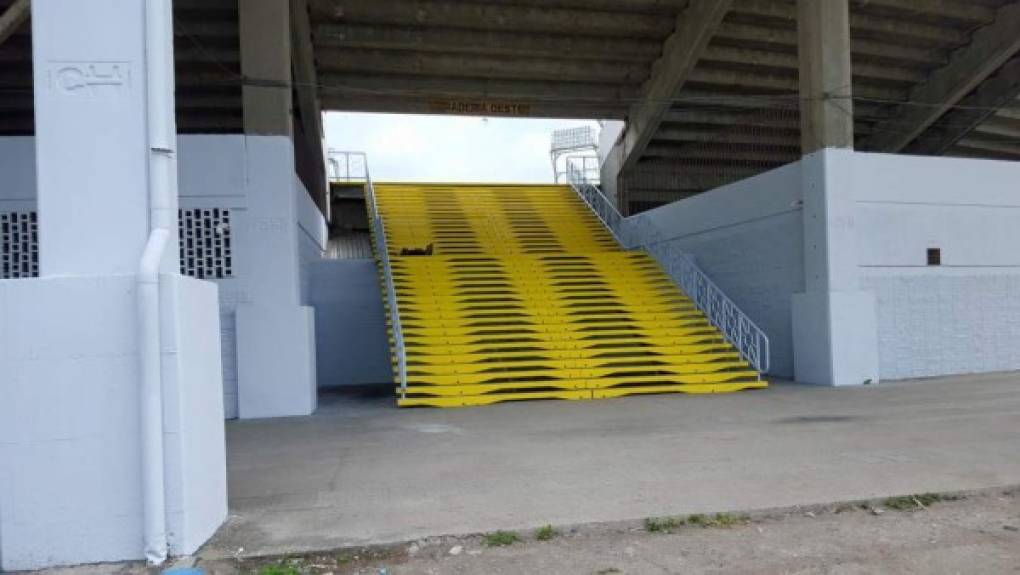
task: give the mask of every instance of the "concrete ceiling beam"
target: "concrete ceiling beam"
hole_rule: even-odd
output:
[[[851,11],[850,18],[851,34],[880,35],[892,40],[893,44],[911,41],[923,42],[934,45],[945,45],[956,46],[966,43],[968,39],[965,33],[955,28],[899,19],[877,17]],[[733,12],[757,18],[769,18],[786,21],[791,25],[796,25],[797,11],[795,4],[773,0],[741,0],[734,4]]]
[[[563,33],[613,37],[618,36],[631,37],[650,36],[664,39],[672,30],[672,20],[654,15],[623,12],[602,12],[589,9],[570,9],[487,3],[469,3],[446,0],[388,0],[384,2],[377,0],[313,0],[315,20],[351,23],[393,25],[436,26],[482,30],[500,30],[504,31],[525,30],[532,32]]]
[[[531,59],[503,56],[471,55],[430,52],[426,53],[384,50],[344,49],[340,50],[320,50],[318,60],[319,66],[323,73],[340,72],[345,73],[390,74],[453,77],[465,77],[560,81],[568,82],[577,81],[639,85],[648,75],[647,66],[639,63],[599,62],[566,59],[566,55],[556,58]]]
[[[905,148],[904,152],[925,155],[941,155],[963,138],[973,136],[972,132],[995,115],[996,111],[1020,96],[1020,55],[1007,62],[994,76],[988,79],[959,103],[957,107],[948,112],[934,124],[920,137]]]
[[[435,107],[436,100],[443,100],[447,98],[431,98],[427,96],[402,96],[351,94],[324,94],[320,95],[323,109],[338,111],[377,112],[413,114],[424,114],[445,113]],[[522,114],[520,108],[504,113],[498,108],[486,111],[485,116],[502,116],[571,119],[583,118],[600,119],[624,119],[627,107],[617,103],[561,100],[556,102],[548,101],[527,101],[527,114]]]
[[[454,99],[498,99],[556,103],[562,101],[617,105],[638,99],[638,90],[632,87],[609,84],[576,82],[572,83],[533,81],[493,80],[481,78],[439,78],[423,76],[383,75],[346,75],[324,74],[320,76],[320,96],[326,100],[332,95],[357,95],[400,96],[415,98]]]
[[[799,144],[799,135],[796,131],[770,130],[754,126],[746,126],[742,131],[722,132],[712,129],[701,129],[663,125],[656,134],[652,144],[661,143],[731,144],[736,145],[770,146],[790,147],[796,149]]]
[[[1011,139],[1020,143],[1020,121],[1008,119],[994,115],[975,128],[975,134],[988,135]]]
[[[767,50],[720,45],[709,45],[701,61],[708,63],[713,62],[746,66],[782,69],[792,71],[798,70],[799,62],[797,55],[792,52]],[[878,65],[858,62],[854,64],[853,74],[860,79],[882,80],[899,83],[910,84],[924,80],[928,76],[923,71],[915,68]]]
[[[928,80],[912,90],[907,104],[899,107],[895,118],[862,143],[864,149],[883,152],[900,152],[1007,62],[1020,52],[1020,2],[1015,2],[1004,6],[997,11],[994,22],[976,31],[970,45],[953,53],[947,65],[932,72]]]
[[[486,0],[490,3],[505,5],[524,5],[547,8],[637,13],[656,15],[669,15],[674,16],[688,6],[688,0]]]
[[[944,64],[948,58],[944,51],[883,42],[867,39],[851,38],[851,52],[856,57],[874,58],[885,61],[928,66],[936,66]],[[797,45],[797,29],[773,28],[733,22],[725,22],[719,26],[717,37],[732,42],[752,44],[769,44],[795,50]]]
[[[699,67],[690,75],[689,82],[702,86],[730,89],[745,89],[751,92],[771,91],[781,94],[786,93],[795,99],[799,89],[798,76],[792,73],[787,74],[713,68]],[[905,100],[908,91],[883,84],[859,80],[854,82],[854,95],[862,97],[888,101]]]
[[[301,124],[301,132],[308,144],[306,150],[310,154],[314,169],[307,172],[306,178],[311,180],[306,183],[310,193],[320,210],[328,221],[330,217],[329,187],[326,176],[325,139],[322,121],[322,113],[318,96],[318,84],[315,49],[312,42],[311,27],[307,0],[290,0],[290,10],[292,71],[295,84],[295,91]]]
[[[741,149],[732,145],[723,144],[716,146],[701,145],[696,147],[667,145],[652,143],[647,147],[644,155],[645,159],[666,158],[677,158],[689,161],[696,161],[726,163],[738,163],[750,166],[765,164],[779,164],[797,161],[800,157],[799,151],[786,151],[755,148],[749,149]]]
[[[960,148],[990,152],[1004,156],[1009,156],[1015,158],[1020,157],[1020,144],[1012,142],[1001,141],[997,142],[992,140],[972,138],[968,137],[960,140],[957,145]]]
[[[534,58],[555,57],[585,58],[595,60],[649,62],[661,52],[661,42],[651,39],[580,36],[565,34],[546,34],[524,31],[482,31],[440,27],[384,26],[327,23],[316,25],[315,40],[318,48],[349,48],[406,50],[528,57]]]
[[[887,12],[898,13],[906,16],[923,17],[934,17],[958,21],[966,23],[986,24],[992,21],[995,16],[994,9],[980,3],[966,0],[851,0],[851,7],[857,9],[880,9]]]
[[[668,125],[687,124],[718,125],[722,126],[735,125],[745,125],[750,127],[771,128],[794,131],[799,130],[799,123],[796,115],[784,117],[780,115],[774,115],[757,112],[736,112],[713,109],[700,110],[696,109],[674,109],[669,111],[663,119],[664,127],[659,129],[661,134],[670,129]]]
[[[624,173],[636,165],[672,105],[672,101],[678,96],[695,71],[697,63],[732,5],[732,0],[692,0],[691,4],[677,19],[674,32],[669,36],[664,44],[662,57],[653,65],[651,78],[643,86],[640,100],[631,106],[625,131],[620,144],[619,173]]]
[[[30,0],[15,0],[0,16],[0,46],[9,38],[29,19],[31,10]]]

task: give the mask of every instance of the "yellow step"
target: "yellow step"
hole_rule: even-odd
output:
[[[651,393],[720,393],[767,386],[650,256],[621,249],[608,231],[568,187],[551,186],[418,184],[376,185],[376,201],[386,229],[395,296],[403,330],[408,378],[407,390],[398,390],[398,405],[448,407],[543,399],[594,399]],[[400,255],[403,248],[422,248],[432,245],[432,255]],[[380,267],[380,286],[386,283]]]

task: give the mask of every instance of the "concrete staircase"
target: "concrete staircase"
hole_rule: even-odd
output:
[[[536,399],[595,399],[653,393],[720,393],[767,386],[647,253],[623,250],[572,189],[563,186],[375,184],[375,203],[386,233],[387,258],[377,257],[382,267],[389,263],[403,351],[392,337],[399,406],[451,407]],[[406,365],[406,387],[396,367],[402,351]]]

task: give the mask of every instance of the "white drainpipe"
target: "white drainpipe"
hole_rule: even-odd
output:
[[[140,403],[143,475],[144,553],[149,564],[160,565],[166,560],[168,552],[166,512],[160,325],[160,303],[159,274],[176,216],[170,208],[174,181],[176,136],[173,93],[172,7],[171,0],[145,0],[147,122],[149,154],[148,179],[150,215],[150,234],[140,263],[137,281],[138,311],[138,334],[141,378]]]

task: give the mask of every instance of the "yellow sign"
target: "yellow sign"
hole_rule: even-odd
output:
[[[435,113],[466,115],[503,116],[527,116],[531,114],[531,105],[527,103],[474,100],[435,100],[430,103],[430,110]]]

